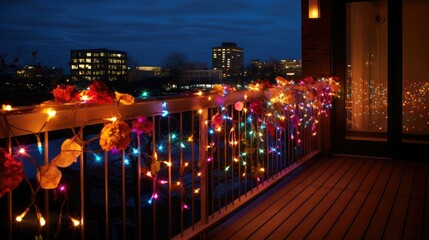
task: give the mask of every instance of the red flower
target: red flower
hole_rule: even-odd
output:
[[[12,190],[18,186],[24,177],[24,172],[23,168],[22,163],[15,160],[8,152],[1,148],[0,149],[0,198],[7,192]]]
[[[258,115],[262,115],[264,113],[264,109],[262,101],[254,101],[250,103],[249,107],[252,112]]]
[[[70,85],[58,85],[52,92],[52,93],[54,96],[54,101],[61,102],[66,102],[74,100],[79,100],[79,93],[75,90],[74,86]]]
[[[262,85],[264,89],[273,87],[273,85],[268,81],[264,81],[263,80]]]
[[[132,132],[137,133],[135,134],[140,135],[143,133],[144,133],[149,136],[153,135],[152,134],[153,128],[154,127],[152,122],[148,120],[146,116],[141,116],[143,117],[140,117],[135,121],[132,123]]]
[[[303,79],[304,83],[309,84],[313,84],[317,81],[316,80],[314,77],[310,76],[308,77],[306,77]]]
[[[269,135],[273,137],[275,135],[276,129],[276,128],[273,123],[269,122],[266,124],[266,130],[269,134]]]
[[[114,93],[108,88],[106,84],[100,81],[94,81],[89,87],[90,89],[87,94],[90,98],[90,102],[105,104],[112,103],[116,97]]]
[[[285,119],[283,118],[278,118],[276,121],[276,125],[278,126],[281,131],[282,129],[282,131],[286,129],[287,125],[287,123]]]
[[[101,131],[100,140],[99,142],[102,149],[106,151],[111,151],[109,150],[115,149],[119,151],[124,150],[127,148],[131,141],[130,136],[131,131],[127,123],[123,121],[114,121],[116,122],[107,123]]]
[[[211,122],[212,126],[214,129],[218,129],[218,128],[222,127],[223,122],[223,118],[222,114],[220,114],[219,112],[217,113],[212,117]]]

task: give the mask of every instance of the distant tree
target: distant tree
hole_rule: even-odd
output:
[[[162,62],[164,68],[169,69],[171,78],[174,82],[176,84],[177,90],[178,91],[180,91],[181,85],[181,80],[183,76],[183,74],[189,62],[187,55],[184,53],[178,52],[174,52],[167,55]]]
[[[17,67],[18,69],[18,64],[20,59],[17,55],[11,58],[9,57],[7,53],[4,53],[0,52],[0,78],[2,77],[11,71],[16,71]]]

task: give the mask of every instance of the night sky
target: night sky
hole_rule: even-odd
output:
[[[46,66],[63,67],[67,72],[71,49],[80,49],[104,48],[125,51],[136,65],[161,65],[162,61],[169,53],[176,52],[186,53],[188,60],[206,62],[211,68],[211,47],[220,46],[222,42],[236,42],[238,46],[244,48],[245,65],[249,63],[250,59],[257,58],[262,60],[301,59],[301,22],[300,15],[301,1],[297,0],[176,0],[127,0],[123,1],[99,0],[69,0],[65,1],[41,0],[0,0],[0,53],[5,53],[10,57],[18,55],[22,64],[40,63]],[[35,51],[39,51],[35,58],[31,54]]]

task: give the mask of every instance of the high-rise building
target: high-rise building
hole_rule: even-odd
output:
[[[244,66],[243,55],[244,57],[244,52],[243,48],[237,47],[237,44],[232,42],[222,42],[222,46],[214,47],[212,49],[212,66],[213,70],[222,70],[222,75],[223,79],[233,80],[240,80],[243,75]]]
[[[127,53],[123,51],[111,50],[103,48],[100,49],[71,50],[71,59],[70,63],[71,71],[71,79],[75,81],[82,80],[95,81],[93,80],[112,81],[127,81]]]

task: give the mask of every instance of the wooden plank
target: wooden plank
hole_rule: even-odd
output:
[[[404,174],[400,183],[400,187],[399,187],[397,196],[395,198],[395,202],[389,219],[385,230],[383,235],[379,234],[378,236],[388,239],[393,239],[395,238],[400,239],[402,235],[408,208],[409,202],[411,195],[412,184],[415,171],[415,166],[412,164],[405,164]]]
[[[316,194],[317,190],[321,189],[324,183],[328,181],[342,166],[346,161],[342,160],[338,161],[328,169],[315,182],[310,185],[308,185],[304,191],[298,195],[291,201],[283,205],[283,206],[279,211],[273,212],[271,216],[265,224],[257,228],[258,232],[254,230],[253,225],[249,224],[249,228],[245,231],[241,231],[240,235],[234,236],[233,240],[234,239],[243,239],[245,238],[250,240],[253,239],[259,240],[260,239],[264,239],[276,229],[280,224],[291,216],[298,209],[312,196]],[[326,188],[323,190],[327,192]]]
[[[368,197],[370,192],[374,189],[378,189],[386,185],[388,178],[393,170],[393,165],[387,161],[379,160],[385,162],[382,171],[377,174],[371,174],[369,181],[364,183],[355,195],[341,215],[336,223],[333,227],[329,232],[327,236],[328,239],[333,239],[344,238],[345,234],[347,233],[348,229],[353,223],[355,219],[365,202]]]
[[[317,206],[323,205],[321,203],[325,198],[333,189],[339,182],[346,180],[347,173],[350,173],[352,167],[355,159],[345,159],[346,162],[322,185],[312,196],[308,199],[288,218],[279,225],[280,226],[264,238],[277,239],[283,239],[287,237],[308,215]],[[351,180],[351,177],[347,178]]]
[[[328,164],[329,160],[323,160],[323,164],[318,160],[297,175],[287,181],[283,181],[268,191],[277,190],[262,196],[250,204],[238,214],[227,220],[228,224],[212,232],[208,235],[209,239],[341,239],[389,239],[393,238],[410,239],[429,239],[429,168],[427,163],[401,162],[379,159],[357,159],[347,171],[347,157],[339,157]],[[318,164],[317,169],[311,168]]]
[[[358,189],[363,185],[367,185],[372,180],[376,178],[370,175],[378,175],[381,170],[383,166],[383,161],[375,161],[374,159],[370,159],[366,160],[361,159],[358,161],[363,161],[364,164],[356,176],[352,181],[346,188],[342,193],[338,199],[334,202],[333,207],[328,210],[328,211],[311,231],[307,234],[306,238],[311,239],[321,239],[326,236],[328,232],[337,221],[341,214],[355,195]]]
[[[388,174],[380,175],[377,181],[355,218],[345,236],[347,238],[352,238],[362,239],[373,217],[376,216],[376,221],[374,221],[374,225],[384,230],[384,227],[394,202],[397,191],[399,187],[403,171],[403,167],[388,161],[387,162],[387,166],[392,166],[393,170]]]
[[[404,228],[404,232],[402,236],[403,239],[422,239],[423,219],[424,213],[425,199],[425,183],[426,179],[427,169],[425,165],[419,163],[417,166],[415,176],[413,182],[412,192],[411,197],[409,204],[407,216]],[[426,226],[427,229],[429,226]]]
[[[362,168],[364,161],[355,159],[352,167],[334,187],[322,201],[306,216],[304,220],[300,222],[298,226],[286,237],[292,239],[303,239],[306,237],[310,230],[314,228],[327,211],[332,208],[340,196],[355,178]]]
[[[281,193],[270,197],[269,194],[265,194],[256,201],[252,202],[249,207],[246,207],[245,211],[241,211],[231,218],[219,226],[212,230],[209,234],[209,239],[227,239],[238,231],[245,227],[248,223],[259,217],[260,214],[265,212],[268,209],[277,205],[280,200],[287,194],[291,195],[298,194],[303,190],[307,183],[315,180],[336,161],[332,158],[328,159],[319,159],[301,172],[296,176],[292,176],[291,180],[285,181],[272,189],[275,192]]]

